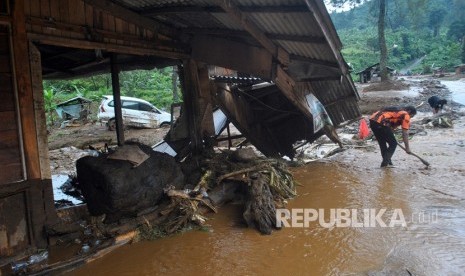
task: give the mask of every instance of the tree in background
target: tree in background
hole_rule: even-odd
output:
[[[385,28],[386,6],[386,1],[384,0],[379,0],[379,6],[378,29],[378,36],[380,52],[380,69],[381,81],[383,82],[388,80],[387,63],[387,49],[385,35]]]
[[[436,37],[439,35],[439,30],[442,24],[447,13],[446,12],[444,9],[438,8],[440,9],[435,9],[430,12],[429,19],[429,24],[430,26],[433,30],[433,36]]]
[[[433,64],[451,70],[461,59],[462,35],[461,29],[465,16],[465,0],[385,0],[386,6],[385,30],[384,31],[387,50],[388,66],[392,66],[404,71],[409,70],[421,73],[422,64],[429,66]],[[353,65],[356,70],[361,70],[381,60],[380,49],[374,42],[375,38],[377,45],[379,40],[378,28],[380,0],[372,0],[359,5],[348,11],[331,14],[331,18],[344,45],[342,51],[345,59]],[[360,1],[347,0],[329,1],[326,3],[359,3]],[[450,26],[448,36],[446,27]]]
[[[380,62],[381,81],[388,81],[387,64],[387,49],[385,35],[385,29],[386,7],[386,0],[378,0],[376,1],[371,1],[374,3],[378,2],[378,24],[377,22],[378,30],[378,44],[380,51]],[[328,0],[331,4],[337,7],[341,7],[345,5],[348,5],[353,7],[359,4],[365,2],[361,0]]]

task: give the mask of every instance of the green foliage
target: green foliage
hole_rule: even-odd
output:
[[[465,61],[465,49],[461,49],[461,42],[465,34],[465,21],[456,15],[464,12],[456,10],[465,7],[464,1],[438,0],[387,0],[388,5],[385,35],[388,52],[388,66],[398,70],[405,68],[416,61],[422,59],[422,63],[415,70],[421,72],[432,66],[437,67],[442,67],[449,71],[453,71],[455,65]],[[361,70],[380,61],[380,52],[377,44],[378,38],[376,23],[376,1],[370,1],[347,12],[330,14],[343,44],[342,52],[346,61],[350,63],[356,72]]]
[[[173,102],[172,71],[171,67],[162,69],[146,70],[137,70],[120,73],[120,83],[121,95],[140,98],[148,101],[161,109],[169,111],[170,107]],[[99,103],[103,95],[112,95],[111,77],[109,73],[86,78],[70,80],[47,80],[43,82],[45,102],[48,121],[53,124],[54,120],[54,110],[57,104],[75,97],[80,96],[91,100],[94,102]],[[96,114],[97,110],[91,111]]]

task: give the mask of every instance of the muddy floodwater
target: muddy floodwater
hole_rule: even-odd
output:
[[[427,130],[425,135],[416,135],[411,142],[411,150],[431,162],[431,167],[427,169],[419,160],[398,148],[392,160],[397,167],[386,169],[378,168],[381,161],[377,147],[371,149],[350,149],[324,162],[318,161],[292,170],[302,186],[298,188],[299,196],[289,202],[287,209],[324,209],[325,221],[330,222],[330,210],[345,209],[358,210],[358,227],[323,226],[319,221],[312,221],[304,228],[285,228],[268,236],[260,235],[258,231],[245,228],[241,216],[241,206],[233,204],[222,208],[219,214],[211,216],[209,231],[191,231],[155,241],[140,242],[117,249],[103,257],[73,271],[69,275],[272,275],[465,275],[465,126],[463,120],[458,120],[452,129]],[[382,208],[387,210],[381,218],[387,227],[376,224],[362,222],[363,210],[373,210],[378,213]],[[400,211],[407,225],[396,224],[389,228],[390,219],[394,213],[397,219]]]

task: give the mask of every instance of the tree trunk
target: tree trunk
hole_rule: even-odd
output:
[[[461,59],[462,63],[465,63],[465,34],[462,39],[462,48]]]
[[[378,29],[378,34],[380,53],[380,67],[381,81],[383,82],[388,80],[387,63],[387,51],[385,35],[385,25],[386,5],[386,1],[384,0],[380,0],[379,12]]]

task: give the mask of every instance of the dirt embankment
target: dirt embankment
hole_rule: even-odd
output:
[[[98,146],[105,143],[109,145],[117,145],[116,131],[109,131],[105,126],[98,123],[90,123],[88,124],[79,126],[55,129],[52,129],[48,137],[49,145],[49,150],[53,150],[66,147],[73,146],[80,149],[87,149],[91,146]],[[151,146],[161,141],[169,130],[166,126],[162,128],[152,129],[144,129],[128,128],[124,130],[125,141],[136,141],[146,145]]]

